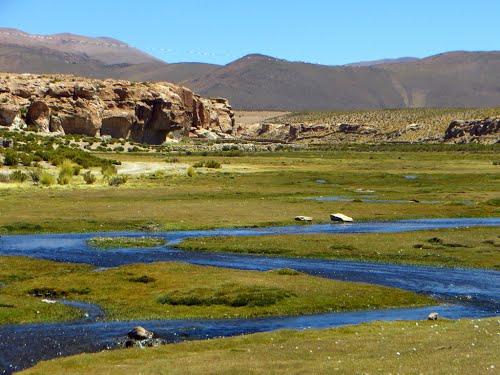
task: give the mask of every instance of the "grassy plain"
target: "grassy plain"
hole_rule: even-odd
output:
[[[480,374],[496,374],[500,365],[500,353],[499,320],[494,319],[427,322],[379,322],[335,329],[303,331],[283,331],[204,341],[186,342],[146,350],[138,349],[128,349],[102,352],[97,354],[84,354],[40,363],[23,373],[30,374],[86,374],[90,373],[113,374],[131,373],[152,374],[302,374],[306,373],[323,374],[341,373],[348,374],[398,373],[455,374],[461,373]]]
[[[47,304],[40,300],[63,298],[96,303],[102,306],[108,319],[205,318],[224,318],[281,315],[295,315],[320,312],[371,309],[386,307],[417,306],[432,304],[432,299],[402,290],[359,283],[340,282],[306,275],[288,270],[263,272],[233,270],[211,267],[203,267],[174,262],[130,265],[98,271],[90,266],[51,262],[20,257],[0,257],[0,281],[3,285],[0,296],[0,323],[21,323],[72,319],[80,315],[78,311],[59,304]]]
[[[295,257],[306,257],[332,259],[343,259],[397,263],[406,263],[444,266],[489,268],[500,270],[500,233],[497,227],[486,228],[448,229],[402,233],[358,234],[315,234],[297,235],[209,238],[187,239],[178,246],[184,250],[197,251],[215,251]]]
[[[114,230],[121,229],[139,229],[150,223],[156,223],[162,229],[184,229],[241,226],[260,226],[272,224],[291,224],[296,215],[313,216],[316,222],[326,222],[330,212],[342,212],[359,220],[385,220],[428,217],[498,216],[500,211],[498,189],[499,178],[498,153],[489,147],[482,152],[463,151],[421,152],[396,148],[395,150],[371,152],[354,150],[286,152],[244,155],[235,157],[223,156],[179,155],[173,164],[185,166],[204,160],[215,159],[223,165],[221,169],[201,170],[192,177],[186,176],[184,167],[172,173],[145,173],[130,178],[126,184],[119,187],[111,187],[106,184],[87,185],[77,179],[69,185],[45,187],[33,186],[29,183],[17,184],[0,184],[0,231],[6,233]],[[160,162],[170,166],[165,155],[110,154],[113,159],[120,159],[123,163]],[[416,199],[422,203],[375,203],[355,202],[361,194],[358,189],[373,190],[372,196],[377,199],[398,200]],[[339,194],[353,199],[348,202],[324,202],[312,201],[304,198]],[[407,174],[417,176],[412,180],[406,179]],[[434,204],[425,201],[439,201]]]

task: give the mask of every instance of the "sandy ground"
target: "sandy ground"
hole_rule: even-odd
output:
[[[185,174],[187,169],[191,165],[186,163],[176,163],[154,162],[133,162],[125,161],[120,165],[116,167],[119,174],[124,174],[133,176],[136,175],[148,174],[160,171],[168,175]],[[267,169],[260,166],[254,166],[246,164],[223,164],[221,169],[196,168],[198,173],[218,173],[222,172],[233,173],[251,173],[260,172],[268,170],[272,170],[272,168]]]

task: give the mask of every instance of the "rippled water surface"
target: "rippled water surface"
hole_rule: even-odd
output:
[[[6,373],[29,366],[43,359],[83,352],[101,350],[114,343],[135,325],[140,324],[156,332],[164,338],[174,341],[224,336],[267,331],[284,328],[298,329],[331,327],[377,320],[424,319],[430,311],[437,311],[443,316],[452,318],[496,316],[500,310],[500,272],[476,269],[458,269],[377,263],[313,259],[269,257],[238,254],[197,252],[184,252],[170,246],[186,238],[210,236],[234,236],[311,233],[391,233],[444,228],[479,226],[500,226],[500,218],[459,218],[455,219],[435,219],[345,224],[333,224],[243,229],[226,229],[156,233],[152,235],[167,239],[169,246],[138,250],[132,249],[120,249],[101,251],[88,246],[86,240],[102,234],[54,234],[11,236],[1,236],[0,241],[0,255],[19,255],[51,260],[92,264],[99,267],[109,267],[132,263],[163,261],[180,261],[196,264],[239,269],[264,271],[277,268],[291,268],[317,276],[348,281],[359,281],[395,287],[432,295],[443,301],[443,305],[425,308],[378,310],[322,314],[293,317],[227,320],[171,320],[124,322],[102,322],[103,313],[97,306],[75,302],[65,302],[86,310],[89,316],[81,322],[0,326],[0,369]],[[146,233],[128,232],[104,233],[108,236],[142,236]]]

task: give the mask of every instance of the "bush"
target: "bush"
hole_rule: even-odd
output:
[[[41,172],[38,170],[33,170],[29,172],[29,175],[31,179],[34,184],[38,184],[40,181],[41,176]]]
[[[45,186],[49,186],[54,184],[55,183],[55,179],[54,176],[47,172],[43,172],[40,177],[40,183]]]
[[[222,164],[217,161],[213,160],[210,160],[205,163],[205,167],[208,168],[218,169],[222,168]]]
[[[128,179],[127,176],[123,176],[123,175],[121,176],[115,176],[109,179],[109,183],[108,181],[109,186],[119,186],[126,183]]]
[[[88,171],[83,174],[83,178],[86,184],[90,185],[94,183],[95,183],[96,179],[95,175],[93,174],[89,171]]]
[[[60,185],[68,185],[71,181],[72,177],[73,176],[66,173],[60,173],[57,179],[57,183]]]
[[[193,168],[201,168],[205,166],[205,163],[203,161],[199,161],[193,164]]]
[[[19,170],[15,170],[15,171],[11,173],[10,177],[11,181],[23,183],[21,182],[25,182],[28,178],[28,175],[25,173]]]
[[[62,161],[59,166],[60,175],[66,175],[73,176],[74,174],[74,164],[71,160],[67,159],[66,159]]]
[[[186,173],[188,177],[193,177],[196,173],[195,168],[194,170],[193,166],[191,166],[187,168]]]
[[[115,166],[113,165],[106,165],[101,167],[101,172],[104,178],[108,179],[109,178],[116,175],[117,174],[117,170]]]
[[[12,150],[7,150],[4,155],[4,159],[3,164],[7,166],[17,166],[19,163],[19,158],[18,153]]]
[[[10,175],[7,173],[0,173],[0,183],[6,183],[10,182]]]
[[[19,156],[19,161],[22,165],[26,166],[30,166],[33,161],[33,156],[24,153],[20,153]]]

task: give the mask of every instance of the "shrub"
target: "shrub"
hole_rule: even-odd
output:
[[[101,167],[101,172],[104,178],[108,179],[109,178],[116,175],[117,174],[117,170],[115,166],[111,165],[106,165]]]
[[[33,161],[33,156],[24,153],[20,153],[19,156],[19,161],[22,165],[26,166],[30,166]]]
[[[12,150],[7,150],[4,155],[4,159],[3,164],[7,166],[17,166],[19,163],[19,158],[18,153]]]
[[[203,161],[199,161],[195,163],[194,163],[192,167],[195,168],[201,168],[205,166],[205,163]]]
[[[0,183],[6,183],[10,182],[10,175],[7,173],[0,173]]]
[[[25,173],[19,170],[15,170],[15,171],[11,173],[10,177],[11,181],[23,183],[21,182],[25,182],[28,178],[28,175]]]
[[[208,168],[219,169],[223,166],[218,161],[212,160],[210,160],[205,163],[205,167]]]
[[[29,175],[31,179],[34,184],[38,184],[40,182],[41,174],[40,170],[33,170],[29,172]]]
[[[110,187],[111,186],[119,186],[126,183],[128,179],[127,176],[122,175],[120,176],[114,176],[110,178],[108,183]]]
[[[74,164],[71,160],[67,159],[66,159],[62,161],[59,166],[60,175],[70,175],[70,176],[74,175]]]
[[[96,179],[95,175],[93,174],[89,171],[88,171],[83,174],[83,178],[86,184],[90,185],[94,183],[95,183]]]
[[[186,173],[188,177],[193,177],[196,173],[195,169],[191,166],[187,168]]]
[[[179,163],[180,161],[180,159],[176,157],[172,157],[165,160],[168,163]]]
[[[60,185],[68,185],[71,181],[72,177],[73,176],[66,173],[60,173],[57,179],[57,183]]]
[[[40,183],[45,186],[49,186],[54,184],[55,183],[55,179],[54,176],[47,172],[43,172],[40,177]]]

